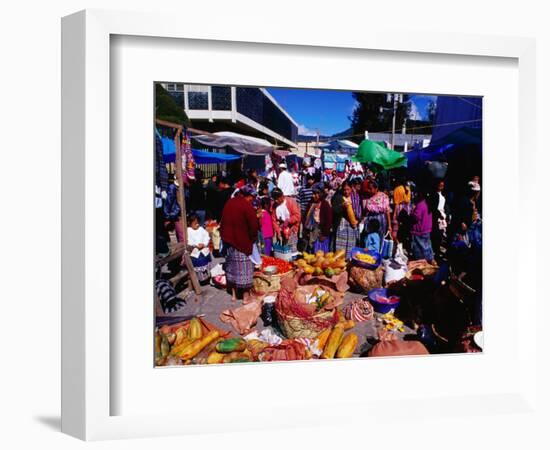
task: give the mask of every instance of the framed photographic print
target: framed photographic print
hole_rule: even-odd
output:
[[[349,32],[327,36],[319,31],[255,34],[237,26],[207,31],[192,22],[182,29],[178,19],[168,15],[85,11],[63,18],[63,368],[62,431],[86,440],[303,426],[352,424],[367,419],[388,427],[384,412],[407,420],[395,407],[409,400],[426,418],[468,415],[473,404],[477,414],[536,414],[536,354],[521,331],[536,308],[536,293],[525,262],[535,258],[535,242],[509,246],[511,230],[500,226],[509,216],[534,221],[531,178],[534,160],[519,157],[519,144],[534,147],[534,43],[529,39],[422,33]],[[231,416],[211,413],[213,406],[231,409]],[[514,186],[502,196],[502,185]]]

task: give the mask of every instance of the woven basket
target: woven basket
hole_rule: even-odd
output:
[[[294,316],[277,314],[278,316],[278,324],[285,336],[290,339],[299,338],[303,338],[314,339],[325,329],[332,326],[338,322],[338,318],[336,310],[331,311],[325,311],[314,316],[316,321],[309,320]]]
[[[328,327],[335,325],[339,319],[336,307],[329,310],[322,310],[308,317],[299,316],[288,311],[290,309],[283,306],[282,296],[287,301],[295,301],[294,305],[301,305],[295,298],[296,291],[311,292],[316,286],[303,286],[292,292],[281,290],[275,304],[278,325],[285,336],[290,339],[299,338],[306,338],[313,339],[317,337],[319,333]],[[332,291],[333,296],[340,304],[342,300],[342,294]],[[329,289],[324,286],[323,289]]]
[[[265,294],[280,291],[281,287],[281,282],[284,278],[288,277],[292,277],[294,274],[294,270],[291,270],[283,274],[266,275],[261,272],[255,272],[253,279],[253,289],[255,293],[260,294]]]

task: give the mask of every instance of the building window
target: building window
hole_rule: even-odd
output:
[[[208,110],[208,86],[200,85],[188,85],[188,104],[190,110]]]
[[[237,111],[258,123],[268,128],[286,138],[295,142],[297,137],[297,128],[287,116],[258,88],[251,88],[237,87]]]
[[[225,86],[212,86],[211,90],[212,98],[212,109],[220,111],[231,111],[231,87]]]

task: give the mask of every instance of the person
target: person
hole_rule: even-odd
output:
[[[173,174],[168,174],[168,182],[166,198],[163,205],[163,210],[165,223],[164,224],[168,231],[175,230],[177,242],[182,242],[184,238],[183,233],[183,229],[181,220],[181,208],[178,202],[177,197],[178,188]]]
[[[314,183],[314,177],[310,175],[306,175],[306,185],[300,189],[298,196],[298,200],[302,216],[304,219],[309,207],[313,194],[312,188]]]
[[[269,182],[266,180],[264,180],[259,183],[258,192],[258,197],[260,201],[264,198],[269,198],[269,193],[270,191],[269,186]]]
[[[198,216],[194,214],[191,214],[188,219],[187,237],[188,236],[187,242],[190,250],[191,260],[200,284],[205,284],[209,282],[212,259],[209,248],[210,238],[208,233],[200,224]]]
[[[277,187],[282,191],[283,195],[288,197],[295,196],[295,190],[294,179],[291,173],[287,169],[286,163],[280,163],[279,167],[281,171],[277,179]]]
[[[406,180],[405,176],[401,176],[396,182],[396,185],[393,191],[394,210],[392,216],[392,239],[398,243],[403,243],[405,248],[409,251],[410,247],[409,237],[410,235],[410,215],[412,211],[411,196],[411,190]]]
[[[247,178],[246,183],[252,186],[257,190],[259,184],[258,177],[256,169],[251,168],[247,172]]]
[[[305,235],[307,239],[307,247],[309,251],[314,253],[320,250],[326,253],[330,251],[330,247],[331,241],[330,237],[332,225],[332,209],[330,204],[326,199],[326,194],[323,183],[319,183],[312,188],[312,200],[306,213],[306,217],[304,221],[304,225]]]
[[[367,224],[366,231],[365,248],[371,252],[380,253],[381,249],[381,239],[379,234],[380,222],[376,219],[370,219]]]
[[[197,170],[196,175],[196,179],[190,184],[189,191],[189,203],[188,207],[190,212],[198,216],[201,226],[204,225],[205,220],[206,216],[206,195],[203,183],[202,175]]]
[[[268,197],[262,197],[260,201],[261,201],[261,206],[259,216],[260,226],[260,230],[262,235],[263,245],[263,253],[268,256],[271,256],[272,252],[272,248],[274,232],[273,228],[272,215],[272,210],[271,199]]]
[[[352,250],[357,244],[359,237],[359,231],[358,227],[359,221],[357,217],[357,211],[354,211],[351,197],[353,191],[349,181],[345,180],[341,185],[339,191],[332,197],[333,217],[333,230],[335,237],[335,250],[345,250],[346,259],[350,259]]]
[[[214,213],[213,209],[215,204],[215,200],[217,187],[218,174],[213,174],[208,182],[206,186],[206,204],[205,208],[206,212],[206,219],[213,219]]]
[[[454,241],[457,234],[466,234],[473,223],[480,219],[480,215],[477,207],[481,189],[478,183],[469,181],[466,193],[459,197],[452,209],[452,215],[450,229],[450,235]]]
[[[416,195],[414,207],[411,216],[412,225],[411,232],[411,247],[413,259],[416,260],[424,259],[428,262],[434,264],[434,255],[431,243],[432,219],[432,215],[424,192],[421,189]]]
[[[233,300],[240,299],[246,299],[253,284],[254,263],[250,258],[258,235],[259,223],[256,212],[252,205],[256,192],[252,186],[244,185],[235,196],[227,201],[223,210],[221,219],[220,230],[225,256],[225,268],[228,290],[231,294]]]
[[[449,214],[448,211],[449,210],[446,198],[443,193],[445,186],[445,182],[442,180],[437,180],[435,190],[432,194],[430,199],[431,203],[430,207],[432,214],[432,230],[431,234],[432,246],[434,253],[435,260],[441,260],[442,255],[441,252],[441,246],[446,235]]]
[[[366,223],[372,219],[377,219],[380,224],[379,234],[382,241],[388,232],[392,236],[391,218],[390,217],[391,211],[389,197],[383,192],[379,190],[377,182],[372,179],[370,179],[362,183],[363,203],[363,209]]]
[[[352,202],[352,206],[356,216],[356,217],[360,223],[363,215],[363,211],[361,197],[361,185],[362,181],[359,177],[355,177],[350,180],[350,184],[352,188],[352,191],[350,197]]]
[[[227,201],[231,198],[232,190],[227,177],[222,176],[218,178],[217,188],[214,197],[214,203],[212,206],[212,211],[213,219],[219,222],[221,219],[223,210]]]
[[[275,188],[271,194],[274,202],[272,214],[273,229],[278,242],[284,243],[290,246],[291,252],[295,253],[297,250],[298,234],[301,221],[301,215],[299,206],[294,198],[285,196],[281,189]]]

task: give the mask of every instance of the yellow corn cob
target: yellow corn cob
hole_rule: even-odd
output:
[[[350,319],[351,320],[345,320],[347,321],[343,322],[344,330],[347,331],[355,327],[355,325],[356,325],[354,321]]]
[[[354,333],[350,333],[343,339],[337,351],[336,356],[338,358],[348,358],[352,356],[358,343],[358,336]]]
[[[184,349],[195,341],[196,340],[188,337],[185,337],[177,346],[173,346],[170,352],[170,355],[176,355],[176,356],[184,350]]]
[[[322,352],[326,344],[332,330],[332,328],[330,327],[324,330],[317,336],[316,343],[317,348]]]
[[[219,332],[216,330],[211,330],[206,336],[201,339],[196,340],[192,343],[184,348],[177,356],[184,360],[188,360],[194,357],[208,345],[214,341],[219,337]]]
[[[321,356],[322,359],[330,359],[334,358],[334,356],[342,340],[344,333],[344,327],[340,324],[336,324],[331,332],[325,347]]]

